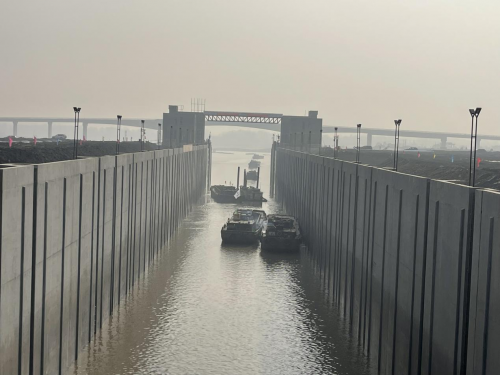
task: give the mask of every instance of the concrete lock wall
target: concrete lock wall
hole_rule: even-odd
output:
[[[308,251],[327,290],[330,300],[335,303],[340,313],[349,323],[350,330],[379,374],[495,374],[500,365],[498,356],[493,355],[499,350],[500,312],[500,274],[499,237],[500,193],[492,190],[479,190],[443,181],[438,181],[279,148],[274,156],[276,160],[275,180],[276,198],[289,213],[297,217],[308,245]]]
[[[195,146],[189,153],[178,149],[120,155],[0,169],[1,199],[0,288],[0,374],[49,374],[62,372],[77,358],[80,351],[98,334],[104,323],[128,293],[145,275],[150,265],[159,255],[199,197],[206,193],[208,157],[207,146]]]

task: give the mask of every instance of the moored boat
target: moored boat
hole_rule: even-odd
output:
[[[220,203],[235,203],[236,201],[235,195],[237,191],[236,186],[218,185],[214,185],[210,187],[210,189],[212,198],[215,202]]]
[[[240,203],[258,203],[267,202],[267,199],[264,198],[262,191],[258,188],[251,186],[241,186],[239,190],[235,193],[236,201]]]
[[[260,235],[261,249],[264,251],[275,251],[294,252],[299,250],[302,239],[298,222],[293,216],[272,214],[267,216],[267,221]]]
[[[249,167],[249,169],[258,169],[256,168],[260,167],[260,163],[261,164],[259,161],[255,160],[251,160],[248,165]]]
[[[223,242],[242,243],[252,243],[258,241],[266,218],[266,214],[264,210],[244,209],[237,209],[232,216],[223,226],[221,230],[221,237]]]
[[[258,175],[257,171],[253,170],[251,170],[247,172],[246,175],[247,180],[257,181],[256,180],[258,179]]]

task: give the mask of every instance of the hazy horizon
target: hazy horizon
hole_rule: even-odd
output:
[[[42,3],[29,3],[3,0],[0,39],[3,50],[0,73],[0,116],[40,116],[71,117],[74,104],[82,107],[81,117],[113,117],[120,113],[125,118],[160,118],[170,104],[182,104],[189,110],[191,98],[206,98],[206,110],[265,112],[301,115],[307,110],[318,110],[324,125],[353,126],[360,122],[366,127],[392,128],[394,118],[403,118],[402,128],[442,131],[467,132],[470,125],[469,107],[482,106],[483,110],[479,119],[479,133],[499,134],[500,110],[498,103],[500,90],[500,3],[492,1],[426,0],[399,2],[394,0],[368,1],[326,1],[300,2],[279,0],[271,1],[139,1],[75,2],[49,0]]]

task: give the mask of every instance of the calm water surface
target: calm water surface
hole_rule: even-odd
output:
[[[76,374],[324,374],[370,374],[369,364],[356,345],[349,337],[347,330],[335,309],[326,299],[324,290],[305,252],[291,256],[269,255],[260,252],[259,246],[221,246],[220,228],[236,206],[216,204],[208,199],[206,203],[195,208],[161,258],[148,275],[122,304],[89,347],[82,352],[76,366],[69,372]],[[236,183],[236,167],[246,168],[251,156],[244,153],[224,154],[215,153],[211,183]],[[262,188],[267,193],[269,182],[269,154],[265,154],[261,171]],[[280,212],[279,206],[272,201],[264,205],[266,212]]]

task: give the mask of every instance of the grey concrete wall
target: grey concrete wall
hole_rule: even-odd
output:
[[[500,239],[499,234],[500,216],[500,192],[491,190],[477,190],[475,197],[474,232],[473,247],[471,266],[471,288],[470,311],[470,321],[475,323],[469,325],[468,337],[467,366],[467,373],[473,375],[498,373],[500,366],[500,359],[497,354],[500,347],[499,336],[500,338],[500,293],[499,289],[500,283],[500,254],[499,250]]]
[[[0,262],[0,355],[0,373],[5,374],[17,373],[18,364],[22,366],[22,372],[26,373],[29,357],[25,354],[29,352],[30,322],[29,309],[30,304],[32,257],[31,249],[32,241],[32,233],[33,181],[34,169],[31,165],[25,167],[4,169],[0,170],[1,186],[1,199],[2,211],[6,214],[1,217]]]
[[[206,146],[195,146],[193,151],[165,150],[19,167],[0,169],[1,198],[0,303],[0,374],[51,374],[67,368],[100,329],[130,290],[146,275],[150,265],[158,256],[192,206],[206,191],[208,154]]]
[[[500,258],[494,250],[498,247],[498,230],[500,210],[500,192],[485,190],[475,190],[467,187],[294,151],[278,148],[276,155],[275,189],[277,199],[289,213],[297,217],[308,244],[308,250],[329,297],[349,324],[349,329],[380,374],[495,374],[499,366],[496,352],[500,330],[500,294],[496,293],[499,283]]]

